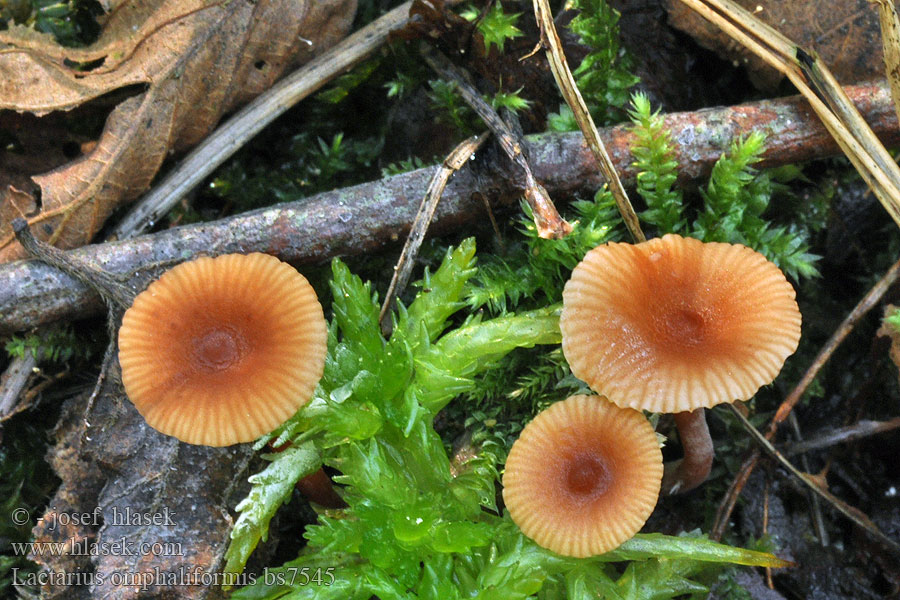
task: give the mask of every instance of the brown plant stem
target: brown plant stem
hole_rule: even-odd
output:
[[[522,185],[525,199],[533,211],[535,225],[539,236],[546,239],[559,239],[571,232],[572,226],[560,216],[547,191],[535,178],[523,151],[519,138],[497,113],[468,82],[462,73],[441,53],[424,45],[421,54],[426,63],[443,78],[454,83],[463,99],[478,115],[496,137],[501,147],[510,159],[522,172]]]
[[[319,262],[332,256],[371,252],[404,236],[414,218],[418,202],[438,167],[431,167],[216,221],[175,228],[131,240],[92,245],[68,252],[113,273],[126,273],[151,263],[188,258],[203,252],[211,253],[263,251],[295,263]],[[677,142],[674,148],[681,182],[707,175],[716,161],[737,137],[759,129],[767,134],[767,147],[759,167],[768,167],[837,154],[840,149],[800,97],[792,97],[730,107],[666,115],[665,124]],[[97,294],[73,278],[32,260],[0,265],[0,333],[28,329],[51,321],[96,313],[101,306]],[[594,191],[602,182],[592,155],[579,133],[553,134],[526,137],[525,145],[535,177],[557,198],[582,190]],[[520,193],[501,164],[469,164],[454,175],[443,195],[432,226],[437,233],[484,219],[484,197],[498,205],[514,202]],[[872,126],[890,144],[900,143],[900,129],[886,84],[849,87],[847,92]],[[601,130],[611,157],[625,184],[634,182],[635,173],[630,147],[635,138],[627,125]]]
[[[75,258],[70,254],[37,239],[33,236],[25,219],[16,217],[11,224],[16,238],[29,255],[75,278],[94,289],[111,308],[117,308],[124,311],[131,305],[134,299],[135,293],[130,291],[109,273],[87,262]]]
[[[682,459],[666,464],[662,483],[661,494],[668,495],[687,492],[702,484],[707,478],[710,472],[714,455],[714,449],[703,408],[699,408],[693,411],[687,411],[674,414],[674,418],[681,442],[684,454]]]

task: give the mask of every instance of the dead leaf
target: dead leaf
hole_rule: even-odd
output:
[[[21,196],[12,197],[8,187],[0,198],[0,262],[24,256],[9,227],[13,217],[26,216],[37,236],[66,249],[87,243],[117,206],[133,199],[146,190],[168,153],[192,146],[208,134],[223,114],[266,90],[290,66],[306,61],[340,39],[351,25],[356,0],[236,0],[217,2],[209,0],[135,0],[108,3],[111,9],[99,41],[85,49],[62,48],[35,31],[16,26],[0,33],[0,108],[38,114],[70,109],[111,92],[129,89],[135,94],[118,104],[108,118],[96,146],[88,154],[32,179],[41,189],[31,195],[38,214],[23,213]]]
[[[735,0],[742,6],[804,48],[816,51],[843,85],[884,76],[877,8],[865,0]],[[716,52],[728,59],[745,65],[754,84],[765,90],[773,90],[783,77],[719,29],[698,15],[679,0],[666,0],[670,24],[692,36],[699,44]]]

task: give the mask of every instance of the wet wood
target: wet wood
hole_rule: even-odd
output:
[[[438,167],[434,166],[213,222],[180,227],[129,240],[93,245],[71,251],[74,255],[115,273],[126,273],[151,264],[185,259],[202,254],[260,251],[270,253],[297,265],[320,262],[334,256],[371,252],[403,239],[413,221],[422,195]],[[799,96],[727,107],[666,115],[666,124],[676,141],[676,158],[682,183],[706,176],[719,156],[739,137],[758,129],[768,134],[768,145],[760,167],[774,166],[836,155],[839,148],[805,102]],[[22,261],[0,266],[0,333],[27,329],[53,321],[98,313],[102,306],[99,297],[78,281],[38,261]],[[508,173],[510,162],[496,151],[473,161],[455,175],[446,188],[432,226],[435,234],[485,219],[484,197],[495,206],[515,204],[521,193]],[[556,199],[594,190],[602,183],[590,151],[578,133],[564,134],[549,133],[526,138],[526,152],[535,175]],[[847,93],[888,147],[900,143],[900,130],[886,82],[878,85],[848,87]],[[602,137],[625,185],[633,184],[635,175],[629,146],[635,138],[626,125],[603,129]]]

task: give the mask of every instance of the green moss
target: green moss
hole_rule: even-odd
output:
[[[619,13],[604,0],[575,0],[572,4],[580,13],[569,23],[569,29],[579,37],[581,43],[589,48],[589,52],[573,72],[578,87],[595,123],[602,125],[619,122],[626,117],[623,107],[628,103],[629,91],[640,79],[632,73],[631,59],[620,45],[618,25]],[[571,111],[566,105],[561,105],[559,112],[548,117],[548,129],[555,131],[574,131],[578,129]]]
[[[785,183],[802,176],[796,168],[759,172],[753,167],[761,158],[765,142],[764,134],[756,132],[733,142],[727,154],[723,154],[715,164],[706,188],[699,191],[704,205],[695,211],[686,202],[682,191],[675,186],[677,174],[671,135],[658,112],[652,112],[649,101],[641,93],[633,96],[633,108],[630,113],[636,138],[633,152],[637,169],[637,191],[649,208],[641,214],[642,220],[655,228],[658,233],[682,233],[702,240],[744,244],[763,254],[794,279],[818,276],[815,264],[819,257],[809,252],[809,237],[823,225],[823,220],[791,214],[787,224],[777,224],[765,215],[773,198],[792,195]]]
[[[10,22],[31,27],[38,31],[52,35],[60,45],[73,47],[86,46],[96,40],[100,32],[100,26],[97,20],[103,13],[101,5],[95,0],[11,0],[0,2],[0,27],[4,27]]]
[[[35,573],[38,567],[27,558],[27,542],[31,541],[31,531],[57,482],[49,467],[42,459],[47,447],[47,442],[43,431],[22,419],[6,423],[3,432],[3,443],[0,447],[0,516],[0,573],[0,596],[11,597],[17,595],[13,590],[13,569],[17,570],[16,581],[24,581],[30,573]],[[20,593],[28,591],[20,588]]]

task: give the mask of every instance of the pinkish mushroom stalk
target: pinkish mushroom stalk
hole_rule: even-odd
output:
[[[714,455],[714,449],[705,417],[705,411],[702,407],[692,411],[675,413],[674,418],[684,452],[684,458],[666,464],[663,477],[661,493],[667,495],[687,492],[702,484],[707,478],[710,472]]]

